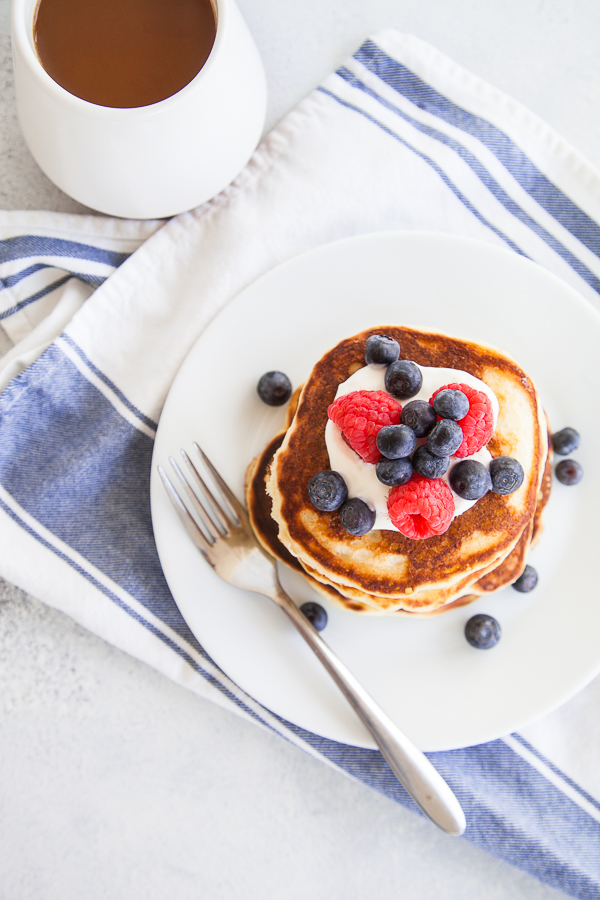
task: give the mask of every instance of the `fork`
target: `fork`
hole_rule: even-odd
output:
[[[181,453],[189,473],[188,479],[173,458],[168,457],[185,497],[199,519],[194,518],[162,467],[158,465],[158,472],[176,512],[195,545],[220,577],[231,585],[269,597],[283,610],[333,679],[373,738],[393,772],[420,809],[439,827],[448,834],[459,835],[465,831],[466,821],[462,808],[448,785],[429,760],[400,730],[377,704],[323,640],[319,633],[282,588],[279,582],[275,561],[260,545],[253,531],[245,510],[198,445],[193,443],[194,452],[210,475],[221,496],[209,488],[198,466],[182,448]]]

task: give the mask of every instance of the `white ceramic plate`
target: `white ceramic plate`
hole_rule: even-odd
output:
[[[579,294],[539,266],[503,249],[449,235],[381,232],[326,245],[281,265],[241,292],[206,329],[179,371],[161,415],[155,447],[151,494],[153,522],[159,555],[171,590],[192,631],[213,659],[237,684],[272,711],[313,732],[346,743],[369,747],[374,743],[280,610],[267,599],[235,590],[219,580],[192,545],[179,522],[156,475],[156,466],[197,440],[241,499],[245,467],[283,423],[284,410],[265,407],[254,390],[263,371],[285,370],[295,386],[305,380],[316,360],[338,341],[368,327],[395,324],[424,328],[494,345],[515,358],[536,382],[554,430],[570,425],[583,433],[582,447],[576,454],[587,474],[578,486],[566,487],[555,481],[543,537],[530,560],[539,571],[539,586],[528,595],[510,589],[432,619],[357,615],[326,605],[330,620],[323,636],[400,727],[424,750],[450,749],[487,741],[515,730],[564,702],[600,672],[600,602],[596,572],[600,481],[593,449],[600,446],[598,407],[600,316]],[[476,612],[490,613],[500,621],[503,634],[498,646],[486,652],[470,648],[463,635],[465,621]],[[302,578],[285,570],[284,583],[295,600],[318,599]]]

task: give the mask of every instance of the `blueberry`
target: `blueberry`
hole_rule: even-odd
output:
[[[436,413],[441,417],[458,421],[464,418],[469,413],[469,401],[466,395],[460,390],[446,389],[439,392],[434,399],[433,403],[433,407]]]
[[[538,575],[536,569],[529,565],[526,565],[522,573],[517,580],[513,582],[512,587],[519,592],[523,593],[527,593],[534,589],[538,582]]]
[[[394,459],[390,459],[382,458],[376,465],[376,474],[379,481],[387,486],[393,487],[404,484],[409,481],[413,473],[413,465],[410,459],[406,458]]]
[[[413,466],[415,471],[422,476],[428,478],[440,478],[447,472],[449,465],[449,457],[441,457],[431,453],[426,445],[421,445],[414,453],[412,459]]]
[[[573,452],[579,447],[580,439],[580,435],[574,428],[566,427],[556,433],[552,436],[553,448],[556,453],[560,455],[565,456]]]
[[[459,424],[451,419],[442,419],[436,425],[429,434],[427,440],[427,446],[431,453],[441,457],[447,457],[453,455],[463,442],[463,433]]]
[[[340,513],[340,520],[342,525],[346,531],[353,535],[358,536],[364,535],[372,529],[375,521],[375,511],[370,508],[364,501],[358,498],[352,498],[345,503],[341,508]]]
[[[465,636],[470,645],[478,649],[489,649],[497,644],[501,636],[501,629],[499,624],[496,619],[489,615],[483,614],[476,614],[468,620],[465,626]]]
[[[407,425],[414,431],[417,438],[422,438],[427,436],[437,422],[437,416],[432,406],[427,401],[419,400],[412,400],[403,407],[400,420],[401,424]]]
[[[397,360],[400,355],[400,347],[398,342],[394,339],[390,337],[378,335],[372,335],[367,339],[365,353],[365,360],[367,364],[376,364],[389,365]]]
[[[485,465],[473,459],[465,459],[455,464],[450,471],[449,482],[451,489],[460,497],[467,500],[479,500],[493,487],[489,471]]]
[[[289,400],[292,392],[292,385],[288,377],[283,373],[279,371],[270,371],[261,376],[257,386],[257,391],[262,401],[268,405],[273,406],[278,406],[282,405]]]
[[[578,483],[583,476],[583,469],[579,463],[576,460],[568,459],[558,463],[555,470],[556,476],[561,483],[567,485],[573,485]]]
[[[388,393],[395,397],[402,399],[408,399],[416,395],[420,390],[422,386],[422,374],[420,369],[414,362],[407,360],[397,360],[388,366],[385,377],[385,388]]]
[[[316,508],[322,511],[332,511],[337,509],[347,500],[348,492],[345,481],[341,474],[335,471],[329,470],[324,470],[314,475],[311,479],[308,486],[308,493],[311,501]]]
[[[300,605],[300,610],[312,624],[317,631],[321,631],[326,627],[328,620],[328,616],[326,611],[320,604],[310,601]]]
[[[410,456],[416,446],[416,436],[413,430],[409,426],[401,424],[391,425],[382,427],[377,435],[376,440],[377,447],[384,456],[389,459],[397,459]]]
[[[524,478],[524,473],[521,464],[515,459],[511,457],[502,456],[494,458],[490,463],[489,470],[492,484],[491,489],[495,494],[506,495],[511,494],[519,488],[523,482]]]

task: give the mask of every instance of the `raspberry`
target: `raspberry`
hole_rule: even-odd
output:
[[[483,392],[475,389],[465,384],[453,383],[440,387],[432,396],[428,402],[432,405],[435,398],[442,390],[450,389],[462,391],[469,401],[469,411],[466,416],[458,421],[463,431],[463,441],[454,456],[462,458],[472,455],[483,448],[488,442],[492,436],[494,427],[492,406],[489,397]]]
[[[451,523],[454,511],[454,502],[451,490],[445,482],[440,479],[429,479],[414,473],[412,478],[405,484],[392,488],[388,497],[388,511],[392,522],[404,536],[414,539],[423,539],[444,533]]]
[[[362,390],[352,392],[338,398],[328,408],[328,416],[340,429],[347,443],[365,462],[375,464],[381,457],[381,453],[377,447],[376,440],[378,432],[385,426],[399,423],[402,410],[401,405],[384,391],[370,391]]]

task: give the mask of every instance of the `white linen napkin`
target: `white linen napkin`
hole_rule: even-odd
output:
[[[367,42],[267,136],[237,180],[211,202],[167,222],[135,222],[44,213],[0,214],[0,322],[9,351],[0,362],[0,575],[187,687],[274,730],[320,758],[407,805],[413,805],[377,752],[341,745],[301,730],[264,709],[220,672],[189,631],[165,584],[152,537],[149,504],[151,446],[164,400],[179,366],[205,326],[234,295],[277,263],[336,238],[383,230],[425,230],[464,235],[521,253],[550,270],[598,306],[600,286],[600,174],[548,126],[523,107],[416,38],[387,30]],[[461,800],[469,822],[465,837],[575,897],[600,896],[600,780],[595,762],[600,744],[597,680],[563,709],[518,734],[474,748],[430,755]]]

